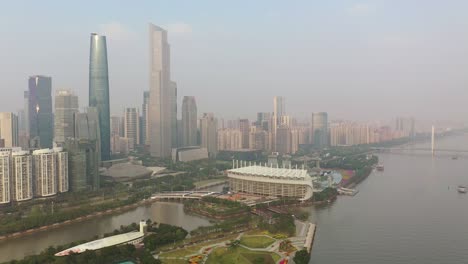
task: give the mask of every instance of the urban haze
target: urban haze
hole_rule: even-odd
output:
[[[412,264],[465,263],[468,258],[467,199],[468,120],[465,101],[468,96],[468,22],[466,1],[335,0],[331,1],[140,1],[91,1],[71,2],[52,0],[37,2],[23,0],[3,2],[0,12],[0,132],[0,263],[12,263],[217,264],[315,264],[319,263]]]

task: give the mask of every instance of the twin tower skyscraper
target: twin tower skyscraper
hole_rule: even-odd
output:
[[[149,68],[149,78],[150,96],[148,110],[148,134],[147,136],[151,155],[155,157],[170,157],[172,148],[177,144],[176,127],[177,129],[177,90],[176,83],[171,81],[170,74],[170,47],[167,40],[167,31],[153,24],[149,24],[150,63]],[[110,157],[110,116],[109,93],[109,81],[107,56],[106,37],[92,32],[90,46],[89,77],[89,106],[97,108],[99,114],[101,147],[101,156],[102,160],[108,160]]]

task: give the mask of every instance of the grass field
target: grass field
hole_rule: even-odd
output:
[[[259,263],[270,264],[274,264],[278,261],[280,257],[275,253],[263,252],[253,252],[241,247],[237,247],[232,249],[228,248],[218,248],[213,251],[209,256],[205,264],[254,264]]]
[[[226,182],[227,178],[216,178],[218,179],[213,179],[198,181],[194,183],[195,187],[198,188],[208,185],[216,183]]]
[[[241,244],[251,248],[265,248],[271,245],[271,244],[276,241],[270,237],[258,235],[260,236],[242,236],[242,237],[240,241]]]
[[[161,260],[163,264],[187,264],[187,260],[179,260],[172,259],[168,260]]]
[[[235,234],[226,237],[206,242],[197,244],[197,245],[184,248],[173,251],[162,253],[161,252],[160,257],[164,258],[165,257],[184,257],[190,255],[197,254],[198,252],[202,247],[217,243],[224,241],[228,241],[234,239],[239,235]]]

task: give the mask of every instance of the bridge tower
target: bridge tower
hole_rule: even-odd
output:
[[[435,153],[435,129],[433,125],[432,127],[431,142],[431,146],[432,154],[434,157]]]

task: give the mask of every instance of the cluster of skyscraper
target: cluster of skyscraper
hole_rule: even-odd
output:
[[[273,100],[273,112],[262,112],[257,114],[257,120],[251,123],[247,118],[230,121],[218,120],[213,113],[203,113],[198,120],[196,98],[192,96],[183,96],[181,119],[177,120],[177,84],[171,80],[170,67],[170,46],[167,40],[167,31],[155,25],[149,24],[149,91],[144,91],[141,111],[135,107],[125,108],[122,117],[110,116],[109,83],[106,36],[91,33],[90,42],[89,73],[89,107],[80,114],[78,98],[73,92],[66,90],[58,90],[55,94],[55,112],[52,108],[52,77],[37,75],[28,79],[28,90],[24,92],[24,109],[19,112],[18,116],[12,113],[0,113],[0,147],[11,147],[20,146],[24,149],[31,150],[60,146],[69,152],[70,186],[71,190],[94,189],[99,187],[99,175],[98,168],[101,160],[109,160],[111,153],[127,153],[134,150],[138,145],[146,147],[152,156],[160,158],[168,158],[186,150],[193,154],[185,156],[191,159],[197,155],[215,157],[219,151],[230,150],[258,150],[288,154],[297,152],[300,145],[307,144],[316,146],[365,144],[388,140],[399,136],[414,136],[414,119],[397,119],[395,132],[389,133],[385,126],[377,129],[342,122],[329,124],[327,112],[312,113],[310,122],[301,123],[286,113],[286,102],[283,96],[275,96]]]
[[[149,71],[149,91],[145,91],[143,96],[142,113],[140,118],[138,108],[126,108],[124,111],[124,118],[112,117],[111,122],[112,132],[111,149],[113,153],[119,153],[131,151],[138,144],[148,146],[152,156],[162,158],[171,157],[172,149],[185,146],[193,146],[197,145],[197,108],[194,96],[188,96],[184,97],[182,107],[182,120],[177,120],[177,83],[171,80],[170,69],[170,46],[167,40],[167,31],[160,27],[150,24],[149,29],[150,58]]]
[[[99,166],[101,159],[106,160],[110,158],[110,129],[109,86],[107,60],[106,37],[93,33],[90,39],[89,80],[89,107],[80,114],[79,109],[78,97],[72,92],[67,90],[56,90],[55,95],[55,112],[52,106],[52,78],[48,76],[36,75],[28,78],[28,90],[24,92],[24,109],[20,110],[18,115],[6,112],[0,113],[0,147],[14,148],[19,146],[27,151],[18,151],[3,155],[3,172],[10,171],[14,173],[7,177],[3,173],[2,190],[5,198],[5,185],[8,177],[12,177],[13,201],[26,200],[15,196],[19,187],[15,185],[21,177],[14,169],[16,163],[23,161],[30,164],[25,166],[28,170],[25,183],[32,182],[28,187],[22,187],[28,195],[21,195],[32,199],[33,193],[27,190],[34,189],[34,196],[45,197],[70,190],[99,189]],[[27,157],[31,151],[33,159]],[[12,161],[7,165],[6,160]],[[3,203],[9,199],[4,198]],[[62,147],[67,152],[61,151]],[[41,173],[47,173],[44,177]]]

